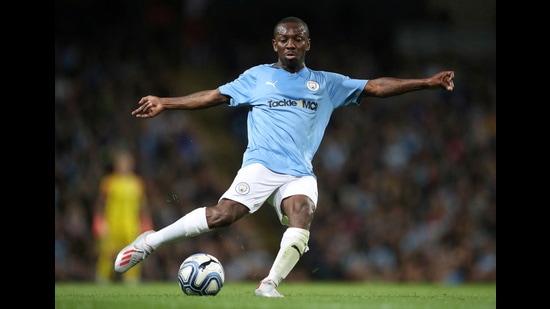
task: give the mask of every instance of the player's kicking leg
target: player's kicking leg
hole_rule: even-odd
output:
[[[114,268],[116,272],[121,273],[125,272],[142,261],[154,251],[153,247],[147,244],[145,240],[146,236],[155,231],[147,231],[138,236],[134,241],[120,251],[117,256],[115,262]]]

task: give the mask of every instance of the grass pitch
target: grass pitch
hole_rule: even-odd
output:
[[[436,284],[331,282],[283,282],[277,289],[286,297],[282,298],[270,298],[258,297],[252,294],[258,282],[227,282],[217,296],[187,296],[180,289],[177,282],[164,282],[160,283],[144,283],[133,286],[118,284],[97,285],[93,283],[55,283],[55,308],[60,309],[162,309],[167,308],[220,309],[224,308],[247,309],[316,309],[333,308],[343,309],[348,308],[367,309],[371,308],[384,309],[483,309],[496,308],[496,284],[468,284],[451,286]]]

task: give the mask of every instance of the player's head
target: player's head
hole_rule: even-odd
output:
[[[286,17],[282,19],[275,25],[274,32],[274,39],[276,38],[278,34],[284,34],[286,31],[286,27],[283,25],[288,23],[291,24],[297,24],[299,31],[303,34],[308,38],[309,38],[309,29],[307,24],[301,19],[297,17],[289,16],[291,17]]]
[[[308,26],[304,21],[299,18],[290,16],[282,19],[275,25],[274,32],[274,37],[272,41],[273,49],[278,54],[279,62],[283,67],[293,71],[298,70],[302,67],[305,61],[305,54],[310,48],[310,39]]]
[[[115,172],[120,173],[124,173],[124,174],[132,172],[134,167],[134,158],[132,154],[128,151],[124,150],[119,150],[114,152],[113,157],[113,167]]]

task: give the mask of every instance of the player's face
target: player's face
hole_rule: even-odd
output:
[[[286,23],[279,26],[276,30],[275,37],[272,41],[274,51],[277,52],[279,60],[284,68],[293,70],[293,71],[301,69],[305,60],[305,54],[310,48],[310,42],[309,35],[304,27],[298,23]]]

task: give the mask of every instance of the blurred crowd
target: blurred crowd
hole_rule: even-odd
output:
[[[496,281],[496,65],[493,53],[474,58],[451,52],[421,55],[405,55],[390,44],[373,40],[333,42],[327,37],[316,44],[315,37],[334,36],[340,24],[335,22],[330,31],[298,14],[311,25],[312,49],[305,60],[308,67],[366,79],[383,76],[422,77],[443,69],[456,70],[454,92],[438,91],[416,92],[393,98],[363,100],[361,106],[341,109],[334,114],[314,162],[319,186],[319,203],[311,230],[310,248],[288,278],[295,280],[420,281],[448,283]],[[101,11],[77,15],[92,6],[68,4],[57,11],[55,47],[55,281],[94,281],[97,246],[91,232],[92,213],[100,178],[110,169],[109,156],[113,149],[126,148],[135,154],[137,172],[145,179],[148,190],[148,201],[155,228],[164,227],[196,207],[214,205],[230,183],[241,162],[241,154],[246,144],[246,111],[218,106],[215,110],[167,113],[153,119],[136,119],[130,114],[143,95],[176,96],[216,87],[237,77],[240,72],[255,64],[275,62],[276,56],[271,49],[272,26],[283,16],[274,16],[248,38],[241,32],[247,29],[246,20],[237,21],[243,28],[224,27],[222,20],[216,20],[223,8],[212,9],[208,1],[181,1],[179,6],[166,5],[172,1],[137,1],[142,6],[124,11],[126,19]],[[259,212],[228,227],[160,249],[143,264],[143,281],[175,280],[179,264],[190,254],[201,251],[215,254],[224,264],[227,280],[258,280],[266,275],[277,250],[280,236],[284,230],[267,204]],[[99,31],[90,25],[92,17],[105,26]]]

